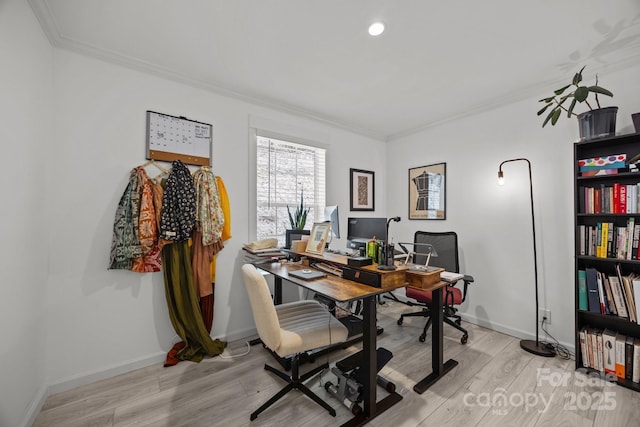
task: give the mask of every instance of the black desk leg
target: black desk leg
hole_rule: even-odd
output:
[[[278,276],[274,275],[274,304],[277,305],[282,304],[282,278]]]
[[[442,306],[443,302],[442,291],[442,287],[432,293],[433,298],[430,308],[432,323],[432,373],[423,379],[414,386],[414,391],[421,394],[453,368],[459,363],[451,358],[445,363],[443,363],[443,310]]]
[[[376,410],[377,364],[377,357],[376,338],[377,334],[376,323],[376,308],[377,298],[375,297],[368,297],[363,300],[363,364],[362,368],[365,370],[367,380],[363,386],[364,413],[365,417],[370,418],[376,414]]]
[[[363,349],[362,368],[367,373],[363,386],[363,402],[364,406],[363,411],[345,423],[340,427],[355,427],[364,425],[403,399],[396,391],[390,392],[388,396],[378,402],[376,397],[377,377],[377,346],[376,341],[377,337],[376,312],[377,296],[372,296],[363,299]]]

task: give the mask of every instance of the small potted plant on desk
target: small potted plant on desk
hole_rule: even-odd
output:
[[[304,230],[308,213],[309,213],[310,209],[304,207],[303,191],[301,191],[300,205],[298,206],[293,214],[291,212],[289,206],[287,206],[287,210],[289,218],[291,229],[286,230],[287,242],[286,246],[290,246],[291,238],[292,234],[305,235],[309,235],[309,230]]]
[[[614,96],[610,91],[599,86],[597,76],[595,85],[591,86],[579,85],[582,81],[582,73],[585,67],[574,75],[572,82],[554,91],[554,95],[540,100],[546,105],[537,112],[538,117],[549,110],[549,111],[542,125],[543,127],[550,122],[554,126],[563,112],[567,112],[567,117],[576,116],[579,124],[580,142],[615,135],[617,107],[609,107],[601,108],[598,95]],[[579,103],[585,103],[589,110],[580,114],[574,113],[574,107]],[[596,108],[594,109],[588,99],[590,94],[594,94]],[[568,108],[563,104],[571,98],[571,101]],[[573,88],[570,92],[565,93],[569,88]]]

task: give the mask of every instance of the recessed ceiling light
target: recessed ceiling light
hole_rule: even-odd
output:
[[[368,30],[368,31],[371,36],[377,36],[383,33],[385,29],[385,25],[381,22],[376,22],[372,24],[371,24]]]

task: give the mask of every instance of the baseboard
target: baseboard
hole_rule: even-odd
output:
[[[498,332],[521,339],[526,339],[535,340],[535,335],[528,332],[517,329],[515,329],[505,325],[478,318],[462,312],[458,312],[464,321]],[[571,343],[559,342],[559,344],[575,354],[575,343]],[[546,335],[543,331],[539,338],[542,341],[549,341]]]
[[[22,422],[18,427],[29,427],[33,425],[45,402],[48,396],[47,387],[43,385],[38,391],[36,395],[29,406],[26,414]]]
[[[107,367],[91,372],[87,372],[75,375],[50,384],[48,387],[48,395],[61,392],[109,378],[138,369],[162,362],[166,359],[166,351],[148,356],[123,362],[119,364]]]

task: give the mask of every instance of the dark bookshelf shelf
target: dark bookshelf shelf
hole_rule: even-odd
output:
[[[578,255],[575,257],[579,260],[607,263],[616,264],[614,263],[634,264],[640,266],[640,260],[632,260],[612,258],[604,258],[592,256]]]
[[[595,214],[587,213],[579,213],[575,216],[579,218],[582,217],[586,218],[605,217],[622,217],[620,218],[634,217],[636,216],[640,217],[640,213],[599,213]]]
[[[582,176],[575,177],[578,182],[598,181],[605,180],[610,181],[623,180],[631,178],[632,179],[636,179],[640,180],[640,172],[623,172],[618,174],[608,175]]]

